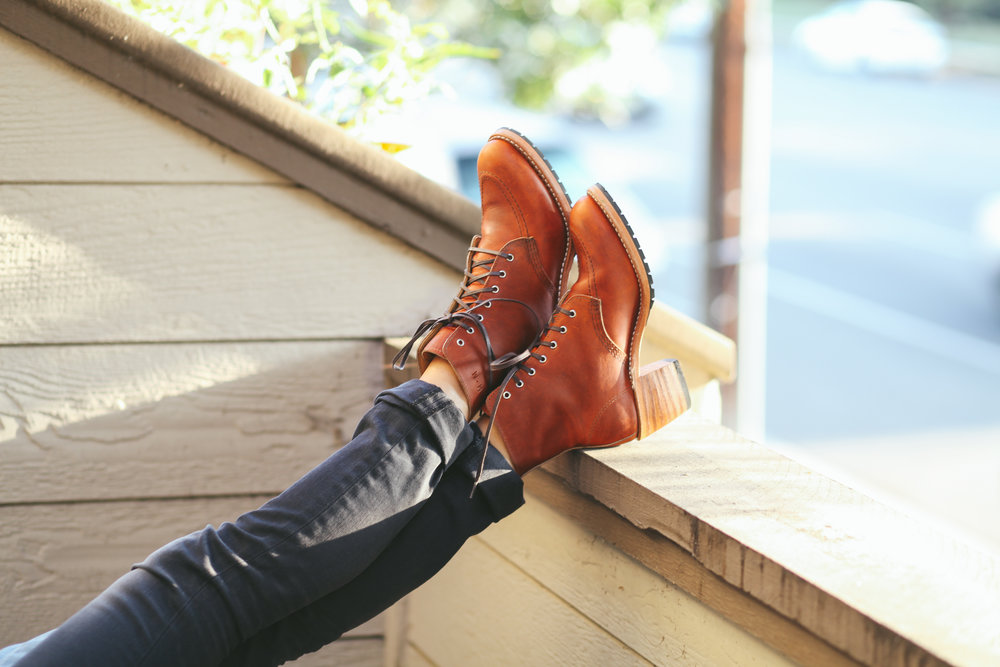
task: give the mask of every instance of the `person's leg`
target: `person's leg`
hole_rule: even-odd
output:
[[[221,665],[225,667],[260,667],[277,665],[317,650],[340,637],[345,632],[367,621],[428,580],[446,564],[468,538],[510,514],[523,504],[523,484],[504,457],[494,448],[490,448],[484,475],[471,501],[469,497],[479,463],[478,446],[470,446],[447,471],[431,497],[368,568],[343,587],[267,628],[236,648]]]
[[[452,459],[468,445],[470,427],[452,424],[454,440],[449,447],[442,436],[436,447],[425,442],[435,435],[398,427],[399,443],[385,445],[377,428],[367,435],[363,423],[357,439],[374,441],[351,449],[334,464],[326,462],[274,501],[230,524],[191,535],[161,549],[45,639],[23,664],[198,664],[213,664],[237,643],[329,592],[363,571],[425,501]],[[464,412],[477,411],[501,372],[513,365],[538,335],[566,284],[571,253],[567,231],[568,199],[555,174],[532,144],[515,132],[501,129],[490,138],[478,161],[483,202],[482,234],[473,240],[460,293],[445,316],[423,323],[397,360],[402,363],[414,341],[427,332],[419,352],[421,369],[429,374],[443,363],[458,381],[457,392],[465,401]],[[449,404],[453,416],[462,412],[437,389],[438,401]]]
[[[288,615],[346,584],[371,564],[427,500],[449,466],[476,439],[477,431],[438,387],[421,381],[412,381],[380,395],[360,424],[353,440],[272,501],[230,523],[196,532],[161,548],[43,640],[20,664],[27,665],[215,665],[239,644]]]

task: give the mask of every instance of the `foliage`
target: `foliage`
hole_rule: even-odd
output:
[[[648,66],[657,59],[655,50],[667,27],[667,14],[674,3],[668,0],[509,0],[469,3],[462,0],[451,0],[446,3],[435,3],[435,15],[448,22],[456,35],[499,50],[501,55],[496,64],[508,95],[516,104],[530,108],[561,107],[565,110],[610,120],[631,114],[641,87],[657,83],[649,78],[657,76]]]
[[[450,39],[447,29],[440,22],[414,22],[391,6],[389,0],[106,0],[188,46],[233,69],[254,82],[300,102],[318,114],[356,132],[382,114],[428,94],[439,86],[430,72],[443,60],[457,56],[496,58],[497,52]]]

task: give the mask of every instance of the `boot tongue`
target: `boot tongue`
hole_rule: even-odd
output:
[[[508,241],[507,234],[502,233],[505,229],[503,222],[493,219],[493,216],[484,216],[482,223],[482,230],[477,247],[495,251],[499,251]],[[473,261],[477,262],[495,259],[495,256],[483,253],[474,253]]]

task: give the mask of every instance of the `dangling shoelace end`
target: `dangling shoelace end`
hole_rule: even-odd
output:
[[[482,454],[469,498],[473,497],[483,475],[490,445],[490,440],[496,417],[499,410],[500,404],[507,386],[518,370],[521,370],[521,362],[531,356],[532,347],[520,353],[507,353],[491,363],[491,370],[509,369],[504,378],[498,386],[496,399],[483,436],[484,445]]]
[[[406,344],[397,352],[392,361],[392,368],[398,371],[404,370],[406,362],[415,343],[419,340],[433,327],[450,316],[446,316],[438,318],[431,318],[420,323]]]

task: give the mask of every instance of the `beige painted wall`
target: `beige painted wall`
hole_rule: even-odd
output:
[[[525,508],[471,540],[445,569],[408,599],[407,665],[689,665],[778,667],[795,664],[716,612],[529,493]]]
[[[454,291],[455,273],[280,177],[0,29],[4,76],[0,81],[0,437],[0,647],[55,626],[160,544],[187,532],[234,517],[276,493],[343,444],[382,383],[382,337],[408,334],[421,319],[438,313]],[[382,664],[383,622],[379,619],[302,664]]]

